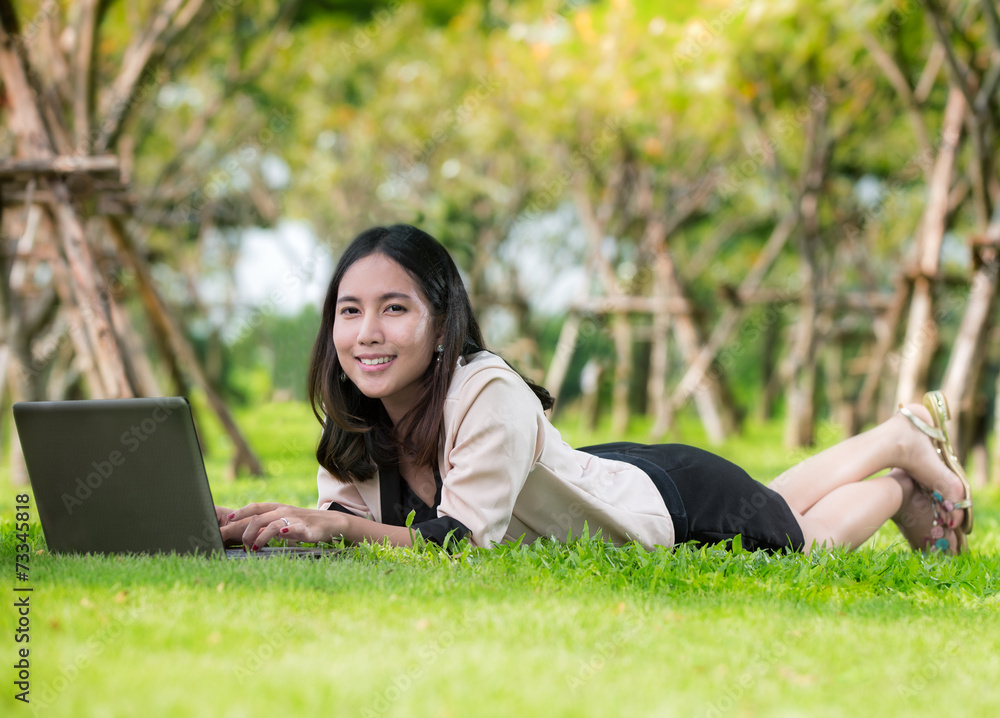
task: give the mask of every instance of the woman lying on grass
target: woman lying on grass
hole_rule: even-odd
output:
[[[969,485],[944,430],[949,411],[943,395],[934,391],[873,429],[842,442],[787,470],[766,487],[734,464],[703,450],[683,445],[644,445],[622,442],[574,449],[564,443],[544,412],[552,406],[552,398],[487,350],[455,263],[436,240],[414,227],[398,225],[365,231],[345,250],[329,285],[310,369],[311,404],[324,429],[317,452],[319,497],[318,510],[271,503],[252,504],[238,510],[217,509],[224,538],[254,551],[276,537],[300,542],[383,541],[410,546],[414,530],[433,543],[465,537],[483,548],[507,540],[580,535],[585,527],[618,544],[635,541],[650,549],[690,541],[703,545],[727,541],[740,533],[744,549],[809,551],[814,546],[857,548],[891,518],[912,547],[959,554],[974,523]],[[867,478],[890,467],[888,475]]]

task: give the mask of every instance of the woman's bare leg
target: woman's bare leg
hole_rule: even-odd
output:
[[[793,510],[805,538],[804,552],[808,553],[813,545],[851,549],[859,547],[883,525],[901,511],[908,493],[912,493],[913,480],[890,474],[865,481],[849,483],[838,486],[812,505],[805,514]]]
[[[913,550],[924,550],[933,528],[935,512],[929,496],[902,469],[893,469],[888,475],[839,487],[815,504],[806,515],[796,514],[806,539],[806,553],[812,547],[814,540],[819,546],[856,548],[866,541],[890,518]],[[958,545],[954,530],[947,526],[942,528],[951,548],[956,550]]]
[[[790,468],[768,485],[783,497],[797,516],[808,516],[817,504],[840,489],[856,484],[882,470],[897,467],[924,488],[940,491],[944,497],[954,500],[964,498],[964,488],[960,480],[941,460],[929,439],[912,425],[905,417],[897,413],[893,417],[868,431],[845,440]],[[838,500],[825,505],[823,512],[815,517],[825,524],[834,519],[836,509],[861,513],[857,520],[841,519],[849,524],[859,526],[867,520],[868,509],[857,502],[876,501],[870,512],[872,517],[880,515],[895,504],[883,521],[893,516],[903,501],[902,490],[882,481],[878,490],[873,488],[870,496],[866,490],[838,494]],[[907,407],[919,417],[930,423],[930,413],[920,404]],[[951,512],[955,526],[962,521],[962,510]],[[855,529],[845,529],[850,536],[860,535]]]

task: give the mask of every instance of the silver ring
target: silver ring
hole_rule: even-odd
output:
[[[283,517],[280,519],[285,522],[286,526],[286,527],[290,526],[290,523],[288,519]]]

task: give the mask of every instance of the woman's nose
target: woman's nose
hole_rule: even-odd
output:
[[[381,324],[377,315],[367,314],[361,319],[361,325],[358,336],[358,342],[363,344],[376,343],[380,342],[382,338],[382,333]]]

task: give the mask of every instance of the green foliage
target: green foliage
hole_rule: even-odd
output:
[[[291,317],[272,313],[252,316],[246,323],[246,329],[235,343],[224,348],[230,373],[224,379],[228,388],[244,403],[268,401],[274,392],[279,392],[284,399],[307,400],[306,389],[309,358],[320,321],[319,309],[307,304],[297,315]]]
[[[191,277],[211,278],[221,287],[232,273],[243,227],[287,218],[308,220],[325,246],[335,250],[362,228],[396,221],[416,222],[443,241],[461,265],[478,308],[500,305],[523,307],[516,330],[537,340],[543,361],[552,355],[556,321],[536,314],[516,277],[509,245],[517,227],[541,234],[536,221],[565,206],[578,218],[587,204],[601,220],[608,260],[616,267],[649,268],[642,238],[655,215],[670,224],[702,189],[706,198],[665,238],[703,335],[710,333],[781,217],[787,215],[804,182],[809,142],[819,134],[829,148],[828,171],[819,191],[815,286],[821,294],[887,293],[905,259],[925,204],[928,156],[896,91],[872,58],[866,34],[893,59],[910,85],[917,87],[936,41],[924,6],[887,0],[755,3],[434,0],[428,3],[310,0],[295,6],[274,0],[212,0],[189,32],[168,45],[134,100],[127,128],[135,143],[123,149],[142,206],[135,218],[162,291],[200,342],[217,379],[236,403],[276,392],[302,399],[310,317],[287,320],[268,316],[234,349],[214,347],[205,306]],[[99,104],[105,103],[129,45],[157,7],[156,3],[109,3],[102,20],[95,77]],[[759,389],[764,344],[756,337],[760,315],[750,312],[718,365],[738,402],[748,407]],[[764,289],[787,293],[771,326],[788,326],[796,320],[795,294],[803,281],[801,249],[795,236],[764,281]],[[973,3],[962,14],[970,41],[957,44],[964,63],[977,71],[989,66],[988,17]],[[967,275],[965,239],[983,229],[966,199],[951,214],[947,270]],[[934,145],[947,93],[947,72],[928,76],[919,111]],[[611,355],[601,318],[594,318],[600,336],[582,337],[567,379],[571,399],[583,361]],[[875,331],[867,316],[858,316],[856,334],[845,340],[845,356],[868,356]],[[653,287],[648,271],[619,280],[618,291],[648,295]],[[272,184],[265,171],[268,161],[288,163],[289,182]],[[946,339],[958,329],[957,311],[939,328]],[[670,383],[676,380],[685,363],[674,353]],[[965,149],[956,174],[971,177]],[[40,3],[24,3],[20,14],[30,18]],[[632,391],[638,406],[646,394],[637,382]],[[785,351],[788,338],[778,333],[778,355]],[[555,274],[563,259],[546,254]],[[640,348],[635,375],[644,374]]]

